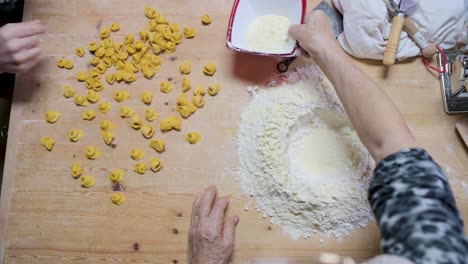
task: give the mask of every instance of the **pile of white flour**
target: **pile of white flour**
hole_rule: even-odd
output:
[[[237,141],[238,156],[240,161],[239,177],[244,191],[256,199],[257,203],[267,216],[271,217],[271,222],[278,224],[295,239],[301,236],[308,238],[312,234],[318,232],[340,238],[349,234],[353,229],[366,226],[373,218],[372,213],[367,201],[367,189],[374,163],[352,128],[330,83],[322,77],[322,73],[313,65],[288,75],[286,82],[275,86],[258,89],[249,89],[253,97],[251,102],[241,115]]]

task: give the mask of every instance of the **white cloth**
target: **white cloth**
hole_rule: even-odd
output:
[[[391,25],[389,21],[386,6],[382,0],[333,0],[335,7],[343,14],[344,32],[338,36],[338,41],[345,51],[354,56],[359,58],[382,59]],[[415,24],[428,41],[437,45],[444,49],[449,49],[461,43],[467,46],[468,42],[465,22],[468,15],[468,5],[465,5],[464,0],[420,0],[414,10],[411,16]],[[404,31],[401,36],[400,44],[397,56],[397,60],[403,60],[407,58],[420,55],[420,49],[409,37]]]

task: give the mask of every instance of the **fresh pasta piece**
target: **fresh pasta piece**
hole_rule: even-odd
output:
[[[98,57],[101,58],[105,55],[106,49],[103,47],[101,47],[97,49],[94,54]]]
[[[152,94],[151,92],[147,91],[145,91],[140,97],[140,98],[142,101],[144,103],[148,105],[151,104],[153,95]]]
[[[118,102],[122,102],[126,101],[129,97],[130,96],[129,92],[128,92],[124,90],[121,90],[117,91],[114,95],[114,100]]]
[[[182,91],[184,92],[188,92],[186,91],[190,90],[191,86],[191,82],[190,81],[187,77],[183,77],[182,82]]]
[[[170,28],[172,32],[178,32],[180,31],[180,27],[179,23],[172,23],[169,25],[169,29]]]
[[[94,57],[90,60],[90,64],[93,66],[97,66],[100,62],[102,60],[98,57]]]
[[[106,113],[111,110],[112,106],[113,105],[109,102],[103,102],[99,104],[98,109],[101,113]]]
[[[114,128],[114,124],[111,121],[107,120],[102,120],[100,123],[100,129],[104,131],[106,131],[110,130]]]
[[[101,75],[97,69],[92,69],[94,70],[91,70],[89,74],[89,79],[88,77],[87,82],[88,80],[92,80],[93,81],[92,84],[93,84],[93,86],[95,81],[99,81],[99,80],[101,77]]]
[[[96,114],[93,109],[87,109],[89,110],[85,110],[82,114],[83,119],[86,120],[90,121],[94,119],[96,116]]]
[[[141,128],[143,124],[143,121],[141,117],[137,115],[134,115],[131,122],[131,127],[136,130]]]
[[[135,113],[133,109],[127,106],[123,106],[122,108],[121,106],[120,112],[120,116],[123,118],[127,118],[132,117]]]
[[[181,114],[180,115],[184,118],[187,118],[191,116],[192,115],[192,111],[190,107],[187,105],[183,105],[185,106],[177,106],[176,109],[177,112]]]
[[[126,200],[126,198],[124,194],[120,193],[113,193],[111,197],[111,200],[114,204],[119,205],[123,204]]]
[[[120,30],[120,26],[119,23],[112,23],[110,29],[111,31],[115,32]]]
[[[185,138],[185,140],[191,144],[195,144],[199,142],[201,139],[201,135],[195,132],[190,132],[190,134],[189,132]]]
[[[135,41],[134,46],[137,51],[138,51],[142,50],[145,46],[145,42],[140,40],[139,41]]]
[[[55,140],[53,138],[49,137],[45,137],[41,139],[41,144],[49,151],[51,151],[52,150],[55,143]]]
[[[99,93],[93,90],[88,90],[87,96],[87,100],[92,103],[95,103],[101,99],[101,97]]]
[[[210,16],[208,14],[204,14],[201,18],[201,20],[204,25],[208,25],[211,24],[212,20]]]
[[[103,60],[109,59],[112,63],[112,60],[109,58],[112,57],[116,53],[115,49],[112,47],[105,49],[105,54],[103,54],[107,57],[103,58]],[[109,61],[108,63],[107,61],[106,65],[110,67]]]
[[[45,120],[49,123],[55,123],[59,118],[61,114],[59,112],[55,111],[48,111],[45,116]]]
[[[114,183],[118,183],[124,180],[125,172],[123,170],[119,169],[114,169],[109,176],[109,180]]]
[[[105,130],[107,131],[103,131],[102,130],[101,135],[104,141],[107,145],[110,145],[114,139],[115,138],[113,133],[111,131]]]
[[[124,77],[124,81],[128,83],[130,83],[136,81],[136,75],[134,73],[130,72],[125,72]]]
[[[128,55],[132,55],[137,52],[137,51],[136,47],[132,44],[128,44],[124,47],[126,48],[126,53],[127,51]]]
[[[90,52],[94,52],[100,47],[98,43],[94,42],[93,42],[89,44],[88,48]]]
[[[196,87],[195,85],[195,88],[193,92],[193,95],[196,95],[194,96],[199,95],[204,96],[206,92],[205,88],[201,85],[197,85]]]
[[[69,60],[68,59],[65,63],[65,66],[63,66],[67,69],[71,69],[75,66],[74,65],[73,61]]]
[[[182,74],[187,75],[191,72],[191,65],[190,61],[185,61],[180,65],[179,69]]]
[[[146,66],[142,66],[141,69],[143,74],[145,78],[150,79],[156,74],[156,70],[155,72],[151,67]]]
[[[150,108],[145,111],[145,116],[147,121],[151,122],[155,120],[159,117],[159,114],[153,109]]]
[[[208,86],[208,94],[211,96],[215,96],[219,93],[221,86],[219,83],[217,84],[213,84],[215,85]]]
[[[105,39],[109,37],[110,35],[110,29],[108,28],[103,28],[100,32],[100,37],[103,39]]]
[[[163,81],[162,83],[161,81],[160,88],[161,92],[165,93],[169,93],[173,88],[173,85],[169,82],[167,81]]]
[[[134,171],[139,174],[143,175],[147,171],[147,167],[146,163],[138,163],[134,165]]]
[[[57,66],[60,68],[64,68],[66,64],[67,61],[63,58],[62,58],[57,62]]]
[[[144,8],[144,12],[145,16],[149,19],[153,19],[156,18],[157,13],[156,10],[150,7],[146,7]]]
[[[88,159],[93,160],[97,159],[102,156],[102,154],[98,148],[94,146],[87,146],[85,150],[85,155]]]
[[[67,98],[69,98],[74,97],[75,93],[75,91],[72,87],[68,86],[64,86],[63,91],[63,96]]]
[[[179,32],[173,32],[171,35],[171,36],[170,40],[176,44],[180,44],[181,43],[183,38],[183,34]]]
[[[81,82],[82,82],[86,81],[87,77],[87,76],[86,72],[81,72],[83,71],[77,73],[77,80]]]
[[[83,57],[85,54],[85,49],[82,47],[80,47],[76,49],[76,53],[79,57]]]
[[[88,175],[83,175],[80,180],[81,186],[85,188],[89,188],[95,185],[96,181],[95,180],[92,176]]]
[[[124,40],[124,44],[132,44],[134,41],[134,36],[132,34],[128,34],[130,35],[125,36]]]
[[[112,38],[107,38],[101,41],[101,46],[107,49],[108,48],[110,48],[114,46],[114,43]]]
[[[113,85],[111,84],[115,83],[116,79],[116,74],[114,73],[110,73],[106,75],[106,80],[108,84]]]
[[[164,151],[165,147],[166,144],[164,140],[160,139],[154,139],[156,140],[151,140],[149,145],[151,145],[149,146],[157,151],[157,152],[162,153]]]
[[[142,135],[146,138],[148,139],[152,137],[154,135],[155,131],[155,129],[150,125],[149,124],[141,126],[140,130]]]
[[[192,103],[198,108],[199,108],[203,107],[205,102],[205,98],[204,97],[200,95],[197,95],[192,98]]]
[[[161,170],[163,166],[162,162],[158,159],[156,158],[152,158],[151,160],[150,158],[149,165],[150,163],[150,168],[153,172],[157,172]]]
[[[216,64],[212,63],[209,63],[205,65],[203,69],[204,74],[209,76],[213,76],[215,74],[216,70]]]
[[[171,41],[167,41],[167,43],[165,45],[165,49],[166,53],[174,53],[176,50],[176,45],[175,43]]]
[[[169,131],[174,129],[175,130],[180,130],[181,128],[182,121],[180,117],[176,116],[173,116],[162,120],[160,124],[160,129],[163,131]]]
[[[148,33],[145,31],[143,30],[139,32],[140,39],[144,42],[146,42],[148,39]]]
[[[198,108],[193,102],[189,102],[187,106],[188,106],[192,113],[192,114],[196,112],[198,109]]]
[[[185,27],[184,30],[185,39],[186,38],[194,38],[197,34],[197,30],[194,28],[189,27]]]
[[[75,97],[74,101],[77,106],[86,106],[87,104],[87,98],[86,96],[81,94],[77,94]]]
[[[188,105],[188,101],[187,96],[186,94],[182,94],[177,98],[177,101],[176,102],[178,106],[184,106]]]
[[[73,142],[77,142],[83,137],[84,133],[82,130],[78,129],[72,129],[71,131],[70,129],[69,135],[69,139]]]
[[[139,160],[143,158],[144,158],[145,155],[144,154],[141,149],[136,148],[131,151],[130,156],[133,160]]]
[[[71,169],[71,173],[73,178],[77,178],[84,174],[84,170],[81,167],[79,163],[73,163]]]

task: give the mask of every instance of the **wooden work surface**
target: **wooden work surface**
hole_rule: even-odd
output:
[[[357,230],[341,241],[315,236],[307,240],[294,241],[254,210],[243,211],[248,198],[241,190],[234,176],[238,163],[234,140],[240,113],[249,101],[246,86],[261,85],[276,77],[275,66],[276,60],[237,54],[225,48],[225,34],[233,0],[167,0],[157,1],[99,0],[25,0],[25,20],[40,19],[49,29],[42,42],[45,58],[41,65],[30,73],[18,76],[12,109],[0,212],[0,263],[105,263],[109,262],[186,263],[186,245],[192,202],[195,194],[211,184],[216,184],[223,195],[232,194],[232,202],[228,213],[240,215],[235,248],[234,263],[241,263],[254,256],[313,256],[325,251],[351,256],[358,260],[368,259],[379,252],[379,237],[375,222],[362,230]],[[74,50],[98,39],[98,27],[115,22],[121,23],[120,40],[124,34],[135,33],[146,26],[147,20],[142,13],[145,6],[153,6],[168,16],[168,20],[199,28],[199,35],[193,40],[184,41],[175,54],[163,57],[163,67],[152,82],[140,77],[129,89],[133,97],[127,104],[135,108],[142,115],[145,108],[137,97],[145,89],[154,90],[156,98],[152,105],[165,117],[174,111],[175,98],[180,92],[174,91],[166,96],[158,92],[159,82],[171,77],[179,90],[181,77],[177,69],[182,60],[192,60],[193,71],[190,77],[194,83],[208,84],[219,81],[223,86],[219,97],[209,98],[205,107],[184,123],[181,133],[172,132],[161,136],[168,141],[167,151],[161,155],[152,152],[139,132],[132,131],[127,121],[118,117],[118,104],[106,115],[101,114],[92,122],[81,120],[81,109],[62,96],[62,86],[71,85],[83,92],[85,87],[75,81],[76,72],[86,69],[86,61],[75,56]],[[357,61],[358,65],[382,86],[396,103],[422,146],[428,149],[451,177],[458,205],[464,217],[468,219],[468,204],[467,197],[457,179],[468,181],[468,154],[455,130],[455,123],[462,116],[447,116],[443,111],[439,82],[437,76],[426,70],[419,58],[409,62],[394,66],[387,70],[378,62]],[[137,175],[131,171],[134,163],[128,156],[132,147],[142,147],[148,156],[161,157],[165,166],[164,171],[156,174]],[[117,166],[129,170],[125,182],[127,202],[119,207],[110,202],[111,187],[107,179],[108,172]],[[98,181],[92,189],[84,189],[70,176],[70,167],[73,161],[80,162]],[[117,149],[106,147],[99,134],[98,123],[105,118],[114,119]],[[104,151],[103,157],[95,162],[85,159],[83,152],[86,145],[96,145]],[[190,146],[183,140],[184,134],[193,130],[203,134],[203,141],[198,145]],[[212,79],[201,75],[201,66],[212,61],[218,63],[218,72]],[[83,129],[86,135],[79,143],[73,144],[67,138],[68,131],[74,127]],[[76,67],[70,71],[58,69],[55,62],[62,56],[73,58]],[[58,110],[63,114],[57,124],[51,125],[43,121],[46,110]],[[53,136],[57,142],[53,151],[49,153],[39,144],[42,136]],[[119,88],[127,88],[123,83],[106,88],[102,95],[108,99]],[[200,16],[205,13],[211,14],[214,22],[208,27],[200,25]],[[318,1],[309,1],[310,10]],[[133,250],[136,242],[140,250]]]

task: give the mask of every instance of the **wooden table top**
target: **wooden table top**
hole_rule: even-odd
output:
[[[241,220],[237,228],[234,263],[241,263],[255,256],[280,256],[301,257],[314,256],[321,252],[334,252],[361,260],[374,256],[380,251],[378,230],[374,222],[340,241],[318,235],[306,240],[294,240],[254,210],[243,211],[248,198],[241,190],[234,176],[238,163],[234,140],[240,113],[249,101],[246,86],[261,85],[276,77],[274,59],[253,57],[232,52],[225,47],[225,34],[233,0],[163,1],[91,0],[25,0],[24,20],[41,19],[48,28],[48,33],[41,39],[45,57],[42,63],[30,73],[18,75],[12,108],[0,208],[0,263],[97,263],[120,262],[178,263],[186,263],[186,245],[192,202],[195,194],[211,184],[217,184],[221,194],[233,195],[228,214],[238,214]],[[163,55],[163,66],[151,82],[140,77],[133,85],[117,84],[104,90],[101,95],[108,100],[118,88],[127,88],[133,96],[126,104],[133,107],[142,115],[145,108],[137,96],[149,88],[156,94],[153,105],[164,118],[173,113],[175,100],[179,92],[172,92],[166,95],[157,91],[160,81],[170,78],[179,86],[181,77],[177,66],[184,60],[190,60],[192,64],[192,83],[210,84],[216,82],[222,83],[222,92],[216,97],[208,99],[205,107],[183,123],[183,130],[162,135],[168,144],[166,153],[155,155],[163,160],[165,167],[162,173],[139,175],[132,172],[133,162],[128,155],[133,146],[143,148],[148,157],[153,155],[144,138],[130,128],[128,121],[119,118],[117,102],[107,115],[100,114],[92,123],[81,119],[82,108],[76,107],[71,100],[62,96],[63,85],[71,85],[83,93],[86,89],[74,79],[77,71],[86,70],[86,61],[77,57],[73,50],[98,39],[98,29],[113,22],[121,23],[120,38],[129,33],[136,34],[148,23],[142,11],[145,6],[151,6],[165,14],[169,20],[198,28],[199,34],[195,39],[184,41],[173,55]],[[443,111],[439,81],[436,75],[426,69],[419,58],[385,69],[380,62],[356,61],[357,65],[378,82],[396,103],[422,146],[426,148],[449,174],[459,207],[464,217],[468,217],[467,193],[462,186],[463,181],[468,181],[468,153],[455,129],[455,123],[463,116],[447,116]],[[120,206],[110,203],[111,187],[106,175],[116,166],[129,170],[125,182],[127,202]],[[70,176],[70,166],[75,161],[81,163],[87,171],[96,178],[97,183],[92,189],[84,189]],[[114,120],[117,148],[113,149],[106,146],[99,135],[99,121],[105,118]],[[84,147],[93,144],[104,150],[103,158],[90,162],[83,155]],[[196,131],[204,136],[199,145],[190,146],[183,140],[187,131]],[[201,74],[202,65],[212,61],[217,63],[218,71],[212,79]],[[63,56],[73,59],[76,66],[70,71],[58,69],[55,62]],[[67,136],[69,130],[76,127],[83,129],[86,136],[77,143],[71,143]],[[63,114],[55,125],[45,123],[44,115],[47,110],[57,110]],[[39,140],[45,136],[53,136],[57,142],[52,152],[46,152]],[[214,18],[211,26],[202,26],[199,17],[206,12]],[[320,1],[309,0],[309,10]]]

